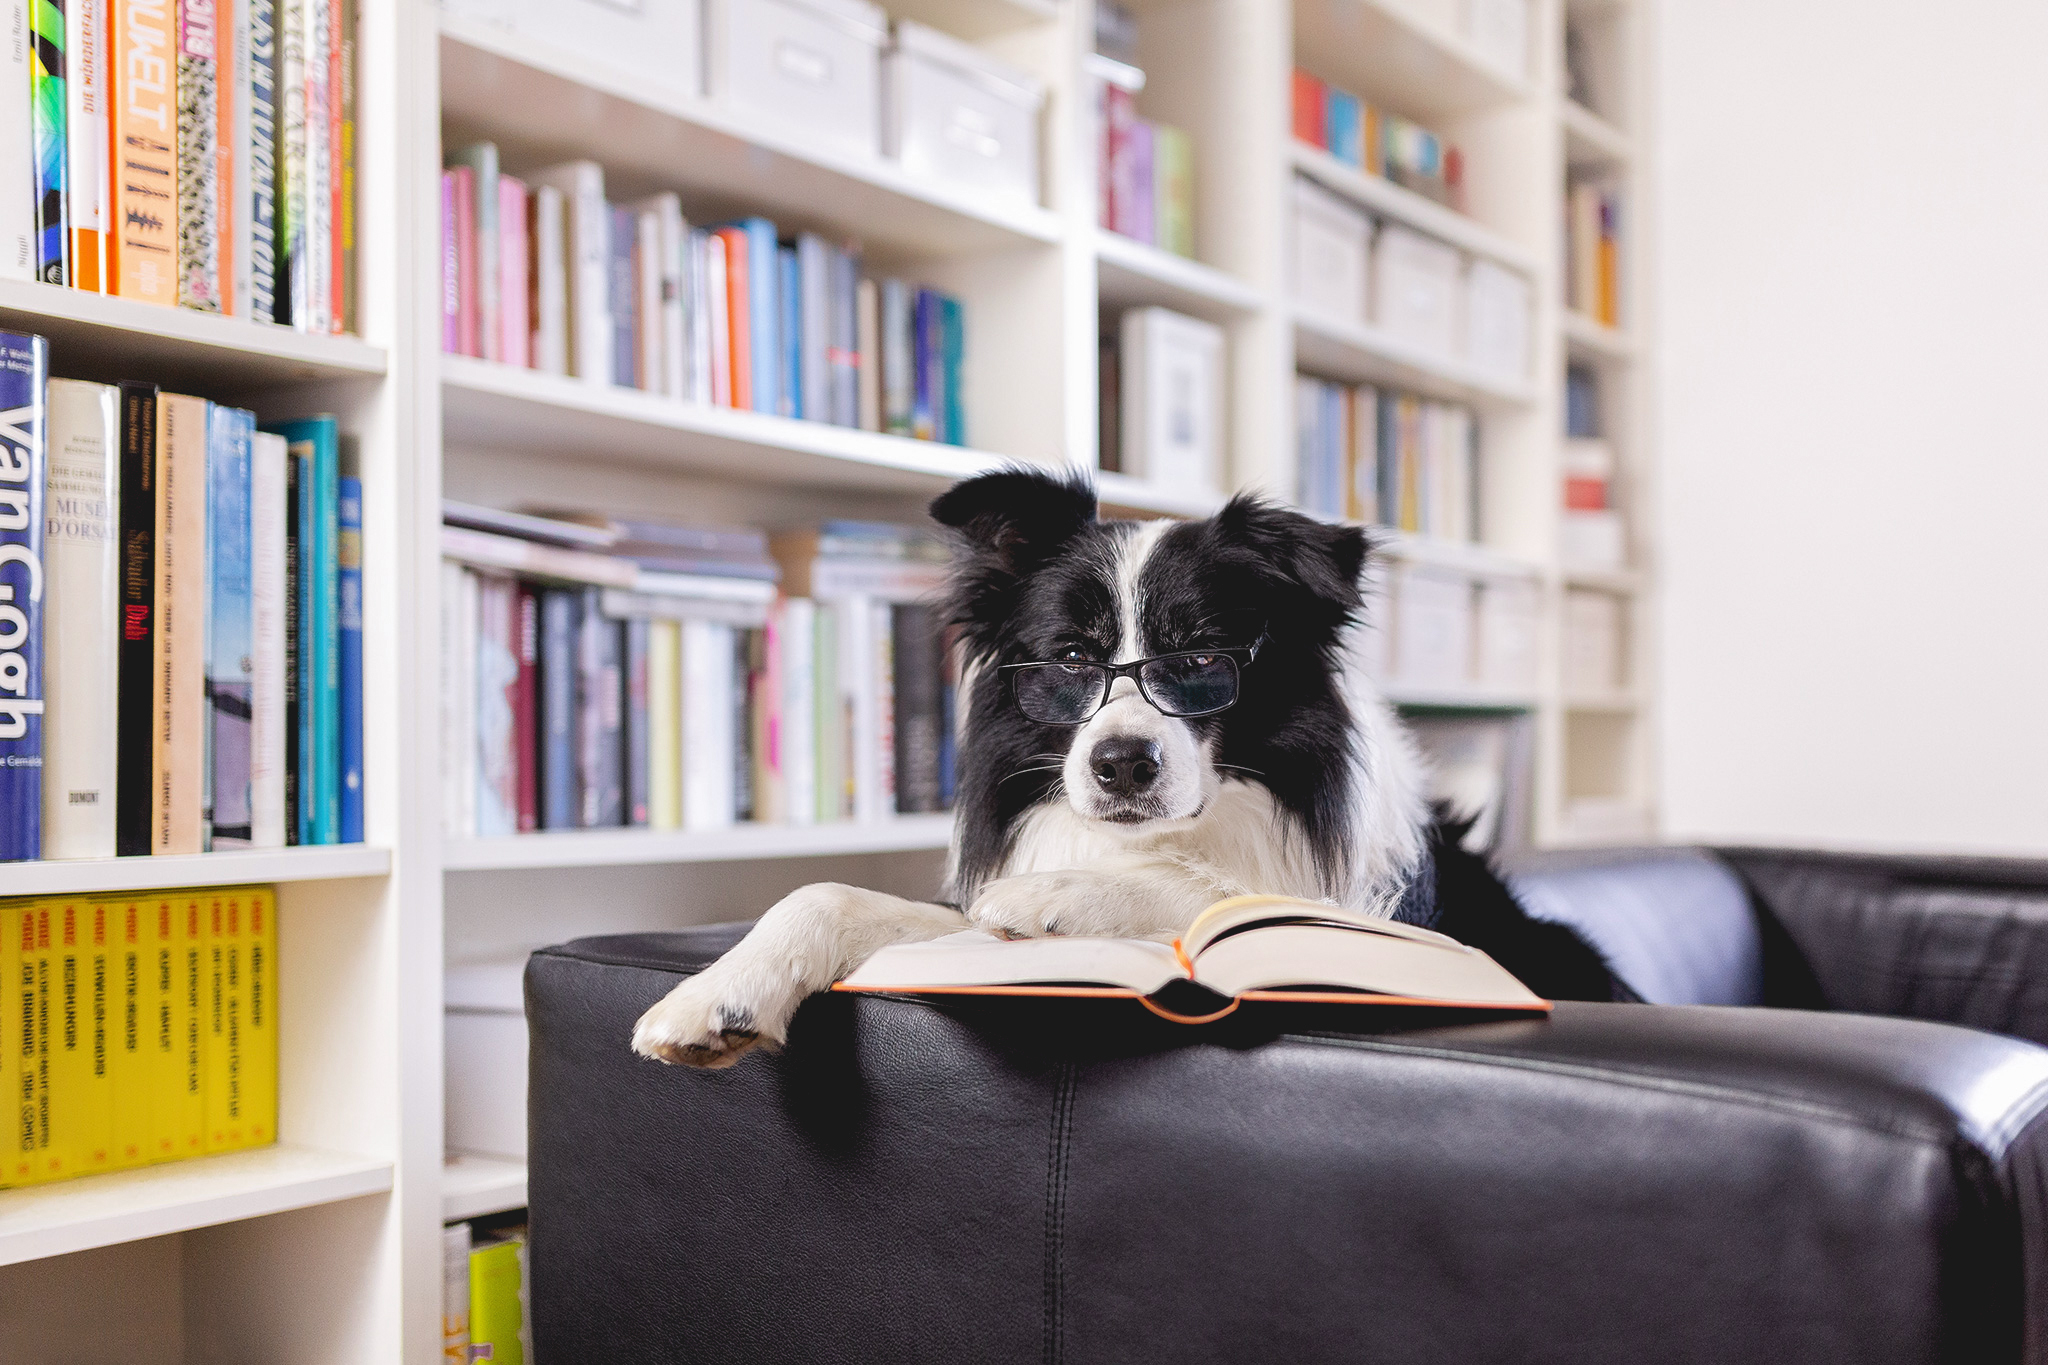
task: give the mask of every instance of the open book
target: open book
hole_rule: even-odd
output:
[[[885,946],[833,990],[917,994],[1006,994],[1137,998],[1164,1016],[1192,1023],[1221,1017],[1246,1000],[1422,1005],[1541,1011],[1550,1007],[1485,954],[1434,931],[1348,912],[1320,903],[1278,896],[1242,896],[1221,901],[1202,913],[1180,939],[1170,944],[1151,940],[1059,936],[1007,941],[969,930],[926,942]]]

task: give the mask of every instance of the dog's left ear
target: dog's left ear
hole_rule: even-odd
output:
[[[1359,527],[1325,522],[1278,506],[1253,495],[1239,494],[1211,518],[1216,535],[1226,545],[1253,558],[1261,578],[1275,591],[1317,602],[1341,621],[1351,619],[1363,605],[1361,574],[1371,546]]]
[[[953,533],[956,551],[950,582],[949,620],[963,628],[976,649],[992,647],[1003,623],[1012,617],[1021,583],[1097,519],[1097,499],[1087,474],[1076,469],[1063,474],[1014,467],[963,480],[932,501],[930,516]]]

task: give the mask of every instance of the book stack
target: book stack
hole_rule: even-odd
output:
[[[355,6],[346,0],[66,0],[63,4],[8,0],[12,56],[0,60],[0,99],[18,110],[0,141],[0,179],[17,187],[0,195],[0,276],[41,281],[150,302],[283,324],[308,332],[357,332]]]
[[[118,896],[0,901],[0,1089],[8,1106],[7,1136],[0,1146],[0,1186],[18,1186],[271,1144],[277,1137],[277,929],[274,891],[246,887]]]
[[[522,179],[503,172],[497,146],[483,142],[460,152],[442,178],[443,351],[657,393],[681,400],[964,445],[967,440],[963,386],[966,316],[958,299],[902,280],[863,278],[858,248],[807,232],[787,236],[765,217],[692,228],[672,192],[622,204],[607,201],[603,167],[587,160],[551,167]]]
[[[1475,541],[1478,531],[1477,420],[1470,408],[1364,385],[1345,385],[1303,375],[1296,378],[1298,498],[1304,509],[1321,515],[1386,525],[1406,532],[1454,541]]]
[[[1452,209],[1464,211],[1464,166],[1460,150],[1430,130],[1370,104],[1297,68],[1293,74],[1293,137],[1369,174],[1382,177]]]
[[[331,415],[258,428],[255,414],[134,381],[112,386],[48,378],[43,338],[0,333],[0,435],[15,458],[0,467],[0,497],[23,513],[0,521],[0,600],[16,626],[0,644],[0,860],[88,858],[356,842],[363,838],[361,490]]]
[[[1189,258],[1195,257],[1193,143],[1186,130],[1140,117],[1136,100],[1146,81],[1136,63],[1137,23],[1127,6],[1104,3],[1096,8],[1096,59],[1088,68],[1095,87],[1098,139],[1098,223],[1104,229]]]
[[[1568,308],[1607,327],[1620,326],[1618,242],[1620,203],[1617,189],[1585,180],[1570,186],[1565,204],[1565,303]]]
[[[526,1226],[517,1214],[512,1222],[502,1218],[446,1225],[443,1231],[443,1358],[449,1362],[490,1361],[500,1365],[521,1365],[531,1356],[531,1333],[526,1284]]]
[[[740,822],[813,824],[946,809],[951,804],[954,672],[932,608],[923,604],[943,583],[944,548],[915,528],[847,521],[771,538],[758,530],[611,517],[544,517],[450,504],[444,510],[445,824],[458,837],[576,828],[718,829]]]

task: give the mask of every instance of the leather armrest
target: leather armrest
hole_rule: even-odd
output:
[[[1130,1003],[816,996],[799,1013],[786,1051],[706,1074],[634,1058],[626,1042],[636,1015],[711,954],[705,937],[651,935],[588,941],[536,954],[526,976],[531,1039],[530,1284],[537,1353],[544,1359],[1430,1362],[1844,1360],[1876,1363],[2039,1359],[2048,1346],[2048,1052],[2008,1038],[1913,1021],[1734,1008],[1561,1005],[1550,1019],[1468,1023],[1365,1007],[1250,1011],[1198,1030],[1160,1022]]]
[[[1784,1002],[1953,1023],[2048,1043],[2048,864],[1982,859],[1927,859],[1744,850],[1722,855],[1745,879],[1762,908],[1782,927],[1810,969],[1813,999]]]

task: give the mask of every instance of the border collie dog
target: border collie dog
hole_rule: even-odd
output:
[[[1173,938],[1213,901],[1243,893],[1287,894],[1431,926],[1487,951],[1541,995],[1605,1000],[1617,992],[1602,959],[1566,928],[1529,920],[1482,862],[1458,849],[1459,828],[1433,818],[1423,799],[1418,761],[1392,710],[1349,657],[1368,549],[1365,534],[1239,496],[1206,521],[1103,522],[1086,478],[1010,470],[971,478],[938,497],[930,511],[956,540],[948,615],[962,632],[964,717],[947,904],[922,903],[833,883],[803,887],[780,902],[721,960],[681,984],[640,1018],[632,1043],[643,1056],[701,1067],[724,1067],[758,1044],[780,1045],[798,1005],[885,945],[976,928],[1004,937],[1062,934]]]

